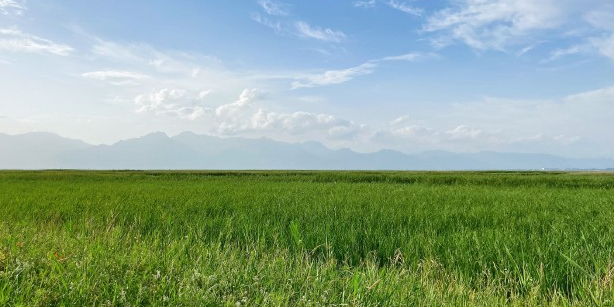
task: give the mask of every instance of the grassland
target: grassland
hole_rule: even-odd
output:
[[[167,306],[509,306],[614,306],[614,175],[541,172],[513,173],[337,172],[104,172],[58,171],[30,172],[0,171],[0,306]]]

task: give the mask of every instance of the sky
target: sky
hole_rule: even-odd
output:
[[[289,142],[318,141],[331,148],[349,148],[363,153],[392,148],[410,154],[434,149],[458,152],[500,151],[555,154],[572,157],[614,157],[614,3],[610,0],[331,0],[290,1],[258,0],[233,1],[191,0],[164,1],[0,0],[0,133],[17,134],[43,130],[95,144],[108,144],[158,131],[173,135],[186,131],[223,137],[269,138]]]

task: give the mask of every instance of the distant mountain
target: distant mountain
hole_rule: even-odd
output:
[[[550,169],[605,169],[614,167],[614,159],[577,159],[541,154],[503,153],[491,152],[467,153],[454,153],[443,151],[429,151],[418,154],[410,155],[392,150],[384,150],[373,153],[358,153],[348,149],[332,150],[317,142],[309,142],[294,144],[263,138],[258,139],[238,138],[221,138],[185,132],[172,137],[160,132],[153,133],[137,138],[121,141],[111,145],[91,145],[81,141],[64,138],[54,134],[41,132],[18,135],[0,134],[0,169],[47,169],[52,168],[81,169],[311,169],[412,170],[491,170]]]
[[[55,134],[43,132],[36,132],[18,135],[9,135],[0,133],[0,169],[32,169],[55,168],[61,168],[64,166],[59,157],[63,155],[89,148],[91,145],[81,141],[61,137]]]

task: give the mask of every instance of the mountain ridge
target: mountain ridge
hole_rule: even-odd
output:
[[[109,145],[92,145],[82,141],[63,137],[49,132],[37,132],[15,135],[0,133],[0,169],[221,169],[313,169],[364,170],[528,170],[551,169],[614,169],[614,159],[604,158],[568,158],[549,154],[513,153],[486,151],[474,153],[456,153],[440,150],[427,151],[415,154],[408,154],[389,149],[384,149],[370,153],[361,153],[345,148],[333,150],[316,141],[310,141],[299,143],[289,143],[266,138],[255,139],[239,137],[223,138],[185,131],[171,137],[163,132],[153,132],[137,138],[122,140]]]

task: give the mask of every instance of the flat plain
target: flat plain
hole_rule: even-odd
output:
[[[614,174],[559,172],[416,172],[184,171],[1,171],[0,176],[0,306],[456,306],[614,306]]]

